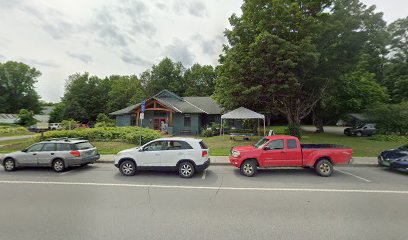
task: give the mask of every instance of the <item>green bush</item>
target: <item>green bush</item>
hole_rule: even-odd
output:
[[[386,142],[395,142],[408,143],[408,136],[389,135],[384,135],[379,134],[372,136],[370,139],[372,140]]]
[[[366,114],[369,119],[376,123],[376,128],[378,133],[383,134],[408,135],[408,102],[397,104],[385,104],[369,110]]]
[[[201,134],[202,137],[209,137],[213,136],[213,132],[212,129],[202,129]]]
[[[68,137],[69,138],[84,138],[93,141],[121,141],[130,143],[135,144],[139,144],[139,127],[100,127],[96,128],[79,128],[72,130],[53,131],[49,131],[44,133],[44,139]],[[157,131],[151,129],[143,128],[142,133],[142,144],[146,143],[152,140],[157,139],[162,137],[161,132]],[[40,136],[37,136],[33,139],[36,141],[40,141]]]
[[[68,120],[64,120],[62,121],[63,127],[66,130],[71,130],[76,128],[79,123],[76,121],[72,119]]]
[[[24,127],[16,127],[4,126],[0,126],[0,135],[5,134],[15,134],[28,133],[29,131]]]
[[[294,136],[300,139],[302,138],[302,133],[301,126],[296,124],[289,124],[287,128],[285,130],[285,135],[289,135]]]

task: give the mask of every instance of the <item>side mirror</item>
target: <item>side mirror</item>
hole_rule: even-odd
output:
[[[271,148],[267,146],[265,147],[264,148],[265,151],[271,150]]]
[[[27,152],[28,149],[23,149],[22,152]]]

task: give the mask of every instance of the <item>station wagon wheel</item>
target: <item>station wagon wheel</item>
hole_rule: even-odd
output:
[[[5,160],[4,163],[4,167],[5,171],[11,171],[15,170],[15,161],[13,159],[9,158]]]
[[[328,160],[326,159],[322,159],[324,160],[321,160],[316,164],[315,169],[318,175],[325,177],[326,177],[330,176],[333,172],[333,167],[332,163]]]
[[[119,169],[122,174],[122,175],[129,176],[134,176],[136,172],[136,165],[134,161],[130,160],[124,160],[120,165]]]
[[[57,172],[61,172],[65,169],[65,165],[63,160],[62,159],[58,159],[54,161],[52,165],[54,171]]]
[[[240,169],[242,174],[245,176],[250,177],[254,176],[257,172],[258,169],[257,164],[255,160],[247,160],[242,164]]]
[[[195,171],[193,164],[190,164],[192,163],[185,161],[187,162],[184,162],[180,163],[179,168],[179,175],[183,178],[190,178],[194,175]]]

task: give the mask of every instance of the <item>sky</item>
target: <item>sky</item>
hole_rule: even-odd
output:
[[[65,82],[70,74],[88,72],[92,75],[103,77],[115,74],[126,75],[139,74],[167,56],[176,61],[181,61],[186,68],[195,63],[216,65],[226,39],[222,32],[229,27],[228,18],[234,13],[241,14],[242,0],[85,0],[0,0],[0,63],[11,60],[25,63],[36,68],[42,73],[36,85],[36,89],[44,101],[58,102],[63,95]],[[377,6],[377,11],[384,11],[384,18],[388,23],[408,15],[408,0],[362,0],[365,4]]]

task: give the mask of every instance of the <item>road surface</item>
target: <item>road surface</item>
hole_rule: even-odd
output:
[[[212,166],[204,172],[191,179],[180,179],[176,173],[143,172],[133,177],[123,177],[111,164],[96,164],[88,167],[77,168],[61,173],[55,173],[48,169],[22,169],[10,173],[0,169],[0,239],[15,240],[28,239],[32,240],[81,239],[115,240],[128,239],[358,239],[406,239],[406,224],[408,220],[408,174],[377,168],[355,167],[338,167],[333,176],[328,178],[318,177],[311,169],[283,169],[261,170],[255,178],[248,178],[241,175],[237,169],[227,166]]]

